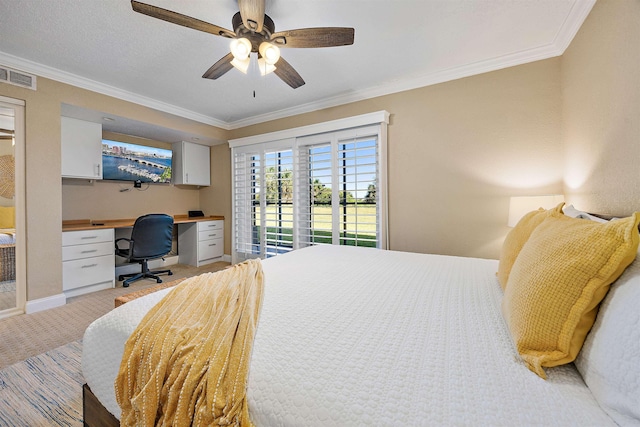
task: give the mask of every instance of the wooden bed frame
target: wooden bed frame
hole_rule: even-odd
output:
[[[85,427],[119,427],[121,422],[113,415],[102,405],[98,399],[92,392],[87,384],[83,384],[83,418]]]

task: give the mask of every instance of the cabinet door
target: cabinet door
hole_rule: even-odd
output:
[[[224,255],[223,239],[219,238],[220,239],[215,239],[198,242],[198,263],[214,258],[221,257]]]
[[[62,177],[94,179],[102,179],[102,155],[101,151],[102,135],[102,127],[100,123],[94,123],[66,117],[61,117]]]
[[[63,261],[62,266],[63,292],[74,289],[99,283],[109,282],[113,282],[114,278],[114,266],[113,255],[106,255],[97,257],[67,261]]]
[[[183,154],[182,160],[184,184],[210,186],[210,152],[209,147],[197,144],[182,142]]]

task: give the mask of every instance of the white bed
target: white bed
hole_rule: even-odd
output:
[[[251,359],[247,393],[251,418],[257,426],[458,425],[593,425],[640,424],[638,419],[616,406],[620,400],[610,395],[607,406],[598,401],[573,363],[547,370],[547,381],[530,371],[519,358],[500,309],[503,294],[496,278],[498,261],[334,246],[314,246],[262,261],[265,278],[264,299]],[[113,386],[123,352],[124,343],[146,312],[169,291],[163,290],[129,302],[95,321],[86,331],[83,342],[82,371],[90,389],[109,412],[119,417]],[[585,368],[599,377],[598,368],[587,359]],[[603,351],[588,339],[586,345],[595,355]],[[640,355],[632,354],[633,369],[637,372]],[[631,397],[640,386],[631,384]],[[597,391],[606,391],[606,386],[599,386]],[[635,263],[628,270],[639,270]]]
[[[15,229],[0,229],[0,245],[15,245],[16,241],[15,240]]]

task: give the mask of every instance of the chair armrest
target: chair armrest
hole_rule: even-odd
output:
[[[116,248],[120,249],[118,245],[118,242],[121,241],[125,241],[129,242],[129,243],[131,247],[132,240],[127,238],[119,238],[117,239],[116,239],[114,243],[115,243]]]

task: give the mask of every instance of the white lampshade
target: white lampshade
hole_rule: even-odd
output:
[[[246,59],[242,60],[235,58],[230,62],[234,67],[245,74],[247,74],[248,68],[250,63],[250,59],[248,56]]]
[[[267,64],[273,65],[279,60],[280,56],[280,49],[276,46],[267,42],[262,42],[259,47],[259,52],[260,54]]]
[[[235,59],[242,61],[248,58],[250,53],[251,53],[252,47],[251,43],[248,39],[244,38],[238,39],[233,39],[230,44],[230,49]]]
[[[564,195],[546,195],[544,196],[525,196],[511,197],[510,200],[508,224],[509,227],[514,227],[524,215],[539,208],[548,209],[552,208],[564,201]]]
[[[265,59],[261,57],[261,58],[258,59],[258,65],[260,72],[261,75],[263,76],[275,71],[276,67],[274,65],[267,63]]]

